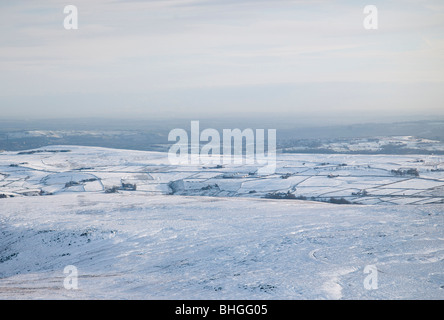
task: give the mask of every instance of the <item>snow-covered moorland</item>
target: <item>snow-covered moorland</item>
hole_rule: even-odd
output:
[[[27,152],[0,152],[0,193],[6,196],[0,200],[0,299],[72,298],[151,299],[444,299],[444,221],[442,156],[279,155],[276,175],[255,176],[255,168],[243,166],[204,168],[197,166],[172,167],[163,153],[65,146],[38,149]],[[337,204],[291,199],[269,199],[264,196],[289,192],[296,197],[321,200],[340,197],[360,204]],[[64,268],[71,265],[78,269],[78,290],[66,290]],[[366,288],[366,266],[376,266],[377,288]]]
[[[434,155],[361,155],[279,154],[277,158],[276,173],[265,175],[258,174],[258,165],[229,164],[225,165],[171,165],[166,152],[154,152],[71,146],[52,146],[28,151],[0,153],[0,194],[4,197],[14,196],[51,195],[67,192],[115,192],[124,190],[142,193],[146,195],[167,194],[233,197],[276,198],[293,198],[322,201],[367,204],[409,204],[444,203],[444,156]]]

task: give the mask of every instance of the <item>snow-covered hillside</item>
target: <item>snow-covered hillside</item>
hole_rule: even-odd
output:
[[[125,298],[150,299],[154,298],[195,299],[425,299],[444,299],[444,242],[442,206],[365,206],[325,204],[314,202],[261,199],[221,198],[131,194],[70,193],[47,197],[27,197],[4,199],[1,204],[0,298]],[[78,290],[64,290],[64,268],[73,264],[79,272]],[[366,290],[364,268],[368,265],[375,265],[378,271],[378,289]]]
[[[256,176],[254,167],[237,166],[215,167],[188,166],[172,167],[163,153],[62,146],[22,152],[5,152],[0,154],[0,193],[9,197],[0,199],[0,299],[72,298],[151,299],[444,299],[444,219],[442,158],[435,156],[373,156],[283,155],[278,157],[277,173],[270,176]],[[331,190],[335,196],[346,197],[348,191],[365,189],[369,192],[346,198],[364,203],[365,198],[379,199],[384,203],[386,197],[401,205],[377,205],[335,204],[293,199],[266,199],[261,197],[274,192],[315,195],[324,190]],[[78,271],[78,290],[67,290],[64,286],[66,266],[75,266]],[[377,270],[377,288],[370,290],[363,285],[369,275],[363,272],[367,266],[375,266]],[[196,180],[196,188],[182,188],[192,179]],[[419,175],[405,175],[409,169],[416,169]],[[208,186],[218,185],[219,191],[212,193]],[[404,205],[411,197],[418,205]]]
[[[410,136],[372,136],[374,137],[362,138],[332,139],[308,140],[284,142],[284,146],[283,151],[288,152],[304,152],[309,151],[313,152],[344,153],[364,153],[403,154],[420,153],[418,154],[431,153],[443,154],[444,150],[444,143],[438,140],[434,140]],[[287,146],[293,144],[295,146]]]

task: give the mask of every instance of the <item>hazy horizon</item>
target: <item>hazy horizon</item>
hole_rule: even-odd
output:
[[[378,8],[378,30],[365,30],[362,25],[366,1],[254,1],[182,0],[151,1],[79,0],[74,3],[78,7],[79,30],[65,30],[63,26],[65,1],[45,0],[38,3],[26,1],[3,1],[0,5],[0,20],[2,36],[0,55],[0,109],[3,119],[47,119],[70,118],[150,119],[155,118],[180,119],[271,117],[283,118],[301,125],[331,125],[376,122],[427,120],[444,117],[444,32],[444,5],[438,1],[375,1],[371,3]]]
[[[19,130],[55,130],[50,127],[58,127],[70,124],[70,130],[81,130],[82,126],[91,130],[96,126],[100,128],[104,125],[108,125],[113,126],[118,125],[122,128],[136,126],[138,131],[144,127],[148,128],[153,125],[169,125],[163,129],[170,130],[174,125],[189,126],[191,121],[199,121],[203,124],[221,128],[236,127],[242,128],[253,127],[270,128],[270,125],[276,128],[319,128],[357,126],[401,124],[444,122],[444,116],[438,115],[413,115],[405,117],[392,116],[377,118],[368,117],[362,118],[338,118],[332,119],[327,116],[323,117],[302,117],[295,115],[257,114],[238,113],[233,115],[228,114],[216,115],[194,115],[171,117],[161,115],[134,117],[101,116],[59,117],[1,117],[0,123],[3,127],[2,129],[8,129],[6,124],[22,125]],[[28,123],[31,127],[26,127]]]

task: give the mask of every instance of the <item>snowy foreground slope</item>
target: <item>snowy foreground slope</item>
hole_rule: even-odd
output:
[[[0,299],[20,298],[205,299],[444,299],[444,242],[442,206],[364,206],[325,204],[314,202],[283,200],[173,196],[150,196],[123,194],[70,194],[47,197],[29,197],[5,199],[1,203],[0,260]],[[64,277],[63,268],[68,265],[75,265],[79,271],[78,290],[66,290],[63,285]],[[378,270],[378,290],[368,290],[364,288],[365,265],[375,265]]]
[[[239,172],[252,172],[252,168],[230,167],[210,169],[219,182],[249,179],[230,195],[219,190],[207,198],[207,180],[200,188],[182,189],[173,196],[168,182],[181,180],[191,175],[209,177],[203,167],[170,167],[161,153],[75,147],[47,147],[38,152],[23,153],[9,152],[0,153],[0,193],[9,197],[0,199],[0,299],[37,299],[41,298],[74,299],[90,298],[131,299],[444,299],[444,206],[442,202],[442,162],[438,156],[379,156],[375,157],[353,156],[291,155],[280,158],[276,176],[262,177],[250,175],[237,179]],[[264,199],[259,196],[274,191],[285,191],[294,185],[296,194],[302,187],[296,181],[303,165],[314,173],[305,182],[313,178],[321,181],[320,185],[342,178],[336,185],[337,190],[350,189],[348,185],[361,183],[349,172],[356,171],[367,172],[372,178],[365,180],[378,190],[380,180],[385,180],[381,190],[387,189],[387,184],[401,184],[418,198],[409,205],[386,205],[393,202],[380,201],[377,205],[336,204],[288,199]],[[64,267],[74,265],[78,271],[78,290],[64,289]],[[370,291],[363,286],[367,275],[363,270],[370,265],[376,266],[378,288]],[[389,175],[392,169],[413,168],[419,171],[419,176]],[[119,185],[123,188],[114,193],[105,193],[106,188]],[[137,190],[122,190],[136,180]],[[249,194],[251,180],[258,192]],[[395,201],[408,198],[405,189],[403,197],[393,197]],[[328,178],[327,173],[333,171],[337,177]],[[383,174],[375,175],[373,169],[380,170]],[[369,194],[355,197],[362,200]],[[335,190],[334,184],[327,187]]]

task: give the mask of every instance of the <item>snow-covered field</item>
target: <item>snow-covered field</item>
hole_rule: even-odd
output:
[[[389,155],[348,155],[284,154],[278,155],[276,173],[267,175],[259,175],[257,165],[234,165],[214,166],[192,165],[174,166],[169,163],[167,153],[70,146],[54,146],[23,152],[0,152],[0,194],[7,196],[36,195],[51,195],[66,192],[102,192],[135,187],[135,191],[147,194],[172,194],[186,195],[244,197],[261,198],[275,194],[288,194],[293,197],[318,201],[329,201],[333,199],[343,199],[351,203],[368,204],[407,204],[444,203],[444,156],[422,155],[395,156]]]
[[[444,299],[444,221],[442,156],[283,155],[279,155],[277,173],[269,176],[255,176],[253,167],[231,165],[221,168],[204,168],[197,166],[173,167],[163,153],[65,146],[38,149],[33,152],[0,152],[0,193],[9,197],[0,199],[0,299],[78,298],[143,299]],[[267,199],[261,197],[271,192],[292,192],[297,196],[305,194],[310,197],[326,190],[336,196],[363,203],[366,198],[373,199],[373,205],[335,204],[314,201]],[[78,290],[66,290],[64,267],[74,265],[78,271]],[[377,270],[377,288],[370,290],[363,285],[370,274],[363,273],[367,266],[375,266]],[[419,175],[407,176],[390,173],[401,168],[418,170]],[[171,189],[172,181],[176,187],[190,185],[194,187]],[[351,197],[352,191],[369,190]],[[119,188],[113,193],[104,193],[114,186]],[[128,185],[137,185],[136,190],[127,189]]]
[[[371,206],[339,205],[287,200],[199,197],[131,194],[72,193],[48,197],[28,197],[3,199],[1,213],[0,299],[43,298],[216,299],[444,299],[444,243],[442,206]],[[66,275],[62,272],[67,264],[78,267],[78,290],[66,290],[63,285]],[[364,288],[364,268],[368,265],[375,265],[378,271],[378,288],[374,290]]]

